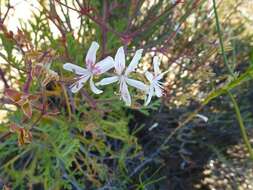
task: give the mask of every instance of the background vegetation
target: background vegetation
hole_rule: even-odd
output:
[[[8,20],[15,9],[15,1],[11,2],[0,0],[0,72],[2,87],[0,103],[1,109],[7,114],[0,124],[0,185],[4,189],[118,189],[224,189],[253,189],[252,165],[253,153],[251,148],[252,138],[252,86],[253,62],[251,19],[247,14],[252,5],[250,1],[236,0],[219,1],[201,0],[183,1],[141,0],[137,1],[109,0],[100,1],[62,0],[35,1],[32,17],[26,21],[20,20],[18,31],[11,31],[8,27]],[[79,94],[72,94],[68,87],[71,82],[71,74],[63,70],[62,65],[68,61],[83,66],[85,53],[94,39],[100,43],[99,59],[109,55],[114,55],[118,47],[122,45],[128,48],[127,54],[130,58],[136,49],[143,48],[145,55],[140,65],[139,73],[149,69],[151,60],[155,54],[161,57],[163,70],[170,69],[165,79],[166,89],[163,98],[154,100],[148,107],[144,107],[138,96],[134,97],[134,104],[127,108],[119,99],[115,88],[110,85],[102,95],[93,95],[86,86]],[[208,123],[202,120],[203,115],[208,117]]]

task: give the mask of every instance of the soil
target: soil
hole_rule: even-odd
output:
[[[237,189],[250,190],[251,186],[242,185],[245,181],[240,182],[235,178],[229,181],[226,177],[226,171],[223,172],[223,175],[216,175],[217,171],[223,170],[221,166],[225,164],[222,158],[226,158],[226,163],[234,159],[233,156],[227,154],[227,150],[239,145],[243,146],[240,135],[238,135],[240,132],[236,123],[228,127],[217,125],[210,126],[208,122],[206,123],[202,120],[197,118],[185,126],[169,141],[167,150],[163,151],[145,166],[149,169],[149,174],[151,175],[155,174],[152,179],[160,179],[159,181],[148,186],[148,189],[163,190],[183,190],[208,189],[227,190]],[[171,110],[164,108],[147,116],[144,115],[139,112],[135,112],[135,118],[131,123],[131,128],[134,129],[145,123],[145,126],[139,132],[137,136],[143,148],[146,158],[150,157],[169,134],[175,129],[178,124],[174,119],[179,118],[185,110]],[[241,159],[242,165],[248,162],[247,150],[246,150],[240,154],[246,155],[244,160]],[[216,186],[217,179],[221,185],[224,182],[231,183],[224,186]],[[210,163],[214,162],[220,163],[213,166],[210,170]],[[234,164],[230,162],[230,167],[237,168]],[[243,177],[247,179],[248,175]],[[232,184],[238,184],[233,186]]]

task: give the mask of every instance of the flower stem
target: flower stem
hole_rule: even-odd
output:
[[[213,7],[215,15],[216,27],[218,33],[219,39],[221,50],[223,57],[224,63],[226,66],[228,70],[232,77],[233,76],[234,78],[234,74],[233,71],[229,65],[228,62],[227,57],[225,53],[223,41],[222,34],[221,32],[219,19],[217,11],[216,2],[217,1],[213,0]]]
[[[236,115],[239,125],[242,136],[246,147],[247,148],[250,155],[250,157],[253,161],[253,150],[251,146],[250,142],[247,135],[246,129],[244,125],[242,116],[241,115],[239,107],[235,99],[232,94],[229,91],[227,92],[233,104],[236,114]]]

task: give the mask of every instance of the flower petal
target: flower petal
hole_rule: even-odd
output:
[[[153,64],[155,76],[159,75],[161,72],[159,67],[160,65],[160,61],[158,57],[159,56],[155,56],[153,59]]]
[[[93,93],[98,94],[102,93],[103,91],[97,88],[94,83],[93,78],[92,76],[90,79],[90,87]]]
[[[146,71],[145,74],[146,77],[151,84],[153,81],[153,74],[148,71]]]
[[[131,105],[131,97],[129,92],[128,89],[127,85],[125,81],[121,81],[120,86],[120,91],[121,97],[128,107],[129,106]]]
[[[70,63],[65,63],[63,66],[64,69],[70,71],[71,71],[78,75],[83,75],[87,74],[88,70],[81,67],[77,65]]]
[[[146,85],[142,82],[140,81],[128,78],[126,78],[126,80],[127,84],[140,90],[145,91],[147,90],[147,85]]]
[[[107,85],[118,81],[119,79],[119,77],[117,76],[111,76],[113,77],[108,77],[103,79],[97,83],[95,84],[98,85]]]
[[[144,106],[147,106],[150,102],[154,94],[154,90],[153,86],[149,86],[149,90],[147,96]]]
[[[154,85],[155,91],[156,96],[158,97],[162,97],[163,93],[161,88],[157,85]]]
[[[71,90],[72,93],[76,93],[83,87],[85,83],[90,77],[90,75],[86,75],[88,76],[83,77],[79,80],[75,82],[75,83],[70,86]]]
[[[133,58],[132,59],[132,60],[126,70],[125,75],[127,75],[132,72],[136,69],[140,59],[141,59],[142,54],[143,50],[144,49],[140,49],[138,50],[137,50]]]
[[[86,56],[86,60],[84,61],[86,61],[86,65],[88,69],[91,68],[91,65],[95,64],[96,60],[96,55],[98,48],[99,50],[99,45],[98,43],[93,41],[88,51]]]
[[[109,56],[107,57],[106,58],[102,60],[97,63],[96,63],[95,68],[97,71],[93,74],[101,74],[106,72],[112,68],[114,67],[114,61],[112,57]]]
[[[156,78],[156,80],[161,80],[164,76],[165,74],[169,72],[168,69],[167,71],[160,73]]]
[[[123,47],[120,47],[117,51],[115,58],[115,62],[114,64],[116,72],[118,75],[121,75],[123,71],[125,68],[125,55]]]

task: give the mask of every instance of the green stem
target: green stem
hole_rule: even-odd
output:
[[[232,102],[233,103],[240,129],[246,148],[247,148],[250,155],[250,157],[253,161],[253,151],[249,140],[247,134],[240,111],[239,107],[235,99],[232,94],[228,91],[227,92]],[[232,69],[231,68],[228,63],[227,57],[225,53],[223,42],[223,40],[220,27],[218,14],[217,11],[216,4],[215,0],[213,0],[213,7],[215,15],[216,27],[218,33],[219,39],[220,44],[223,57],[224,62],[229,72],[229,74],[235,78],[235,76]]]
[[[234,78],[234,74],[233,71],[229,65],[228,62],[225,52],[224,48],[222,35],[221,32],[219,19],[217,11],[216,4],[215,0],[213,0],[213,7],[215,15],[216,27],[218,33],[220,45],[223,57],[224,62],[228,70],[232,77],[233,76]]]
[[[250,155],[250,157],[253,161],[253,150],[251,146],[250,142],[247,135],[246,129],[244,125],[242,117],[240,111],[239,107],[235,99],[232,94],[229,91],[227,92],[229,96],[230,97],[234,107],[236,114],[237,119],[239,124],[240,129],[245,145],[248,150],[248,151]]]

